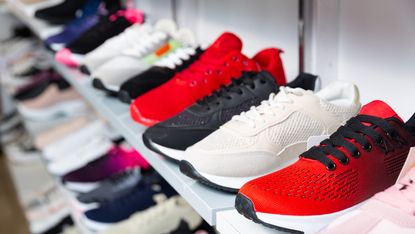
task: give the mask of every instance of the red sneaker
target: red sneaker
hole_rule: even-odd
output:
[[[297,162],[281,170],[248,182],[240,190],[235,203],[237,211],[250,219],[280,231],[314,233],[320,230],[331,221],[340,215],[355,208],[360,203],[395,183],[411,146],[415,146],[415,114],[406,124],[386,103],[379,101],[373,101],[363,107],[359,115],[351,119],[327,140],[322,141],[319,146],[314,147],[302,154]]]
[[[239,77],[243,71],[258,71],[262,69],[268,70],[276,77],[279,85],[283,85],[286,83],[284,70],[280,56],[281,51],[277,49],[267,49],[260,52],[251,60],[241,53],[242,43],[240,39],[235,35],[231,33],[223,33],[196,61],[185,70],[177,74],[169,81],[137,98],[130,106],[130,112],[134,120],[139,123],[150,126],[173,116],[179,113],[199,99],[209,94],[221,86],[230,82],[232,78]]]

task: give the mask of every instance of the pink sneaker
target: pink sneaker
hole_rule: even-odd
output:
[[[335,220],[320,233],[323,234],[374,234],[415,234],[415,166],[408,173],[405,177],[396,184],[383,192],[378,193],[358,209],[344,215]]]

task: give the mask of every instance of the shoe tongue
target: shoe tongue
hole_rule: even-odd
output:
[[[242,47],[242,42],[235,34],[227,32],[224,32],[220,37],[216,39],[216,41],[212,43],[206,51],[205,50],[204,56],[213,57],[219,56],[220,57],[227,54],[228,53],[235,50],[237,51],[241,51]]]
[[[359,114],[363,115],[367,115],[374,116],[385,119],[393,117],[403,122],[403,121],[400,117],[389,105],[384,102],[379,100],[375,100],[363,106]]]

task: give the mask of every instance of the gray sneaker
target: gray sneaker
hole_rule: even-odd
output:
[[[127,194],[137,185],[141,178],[140,169],[133,169],[135,170],[130,170],[122,173],[100,183],[99,187],[89,192],[85,193],[80,193],[77,197],[78,201],[82,203],[88,204],[93,203],[105,203],[118,198]]]

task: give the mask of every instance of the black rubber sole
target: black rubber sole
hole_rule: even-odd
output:
[[[125,103],[130,104],[132,103],[132,99],[133,100],[128,92],[124,90],[120,90],[118,93],[118,96],[119,100]]]
[[[181,172],[187,176],[209,187],[222,191],[235,194],[238,193],[239,189],[230,188],[219,185],[214,183],[210,181],[204,177],[194,168],[192,164],[185,160],[181,160],[179,167]]]
[[[81,65],[79,68],[79,69],[82,73],[87,75],[91,75],[91,73],[87,66],[85,65]]]
[[[107,89],[100,79],[96,78],[93,78],[92,85],[94,88],[104,91],[109,95],[114,97],[118,96],[118,92],[116,92],[112,90]]]
[[[239,193],[238,193],[235,200],[235,207],[238,212],[242,215],[248,219],[253,221],[254,222],[262,225],[269,228],[282,232],[300,234],[304,233],[304,232],[296,230],[286,228],[273,225],[264,222],[258,218],[255,211],[254,206],[251,200],[243,195]]]
[[[162,156],[167,159],[167,160],[176,164],[179,164],[180,162],[180,161],[165,154],[157,149],[158,148],[153,147],[150,141],[150,140],[145,137],[145,135],[144,133],[142,137],[144,145],[149,149],[154,152]]]

